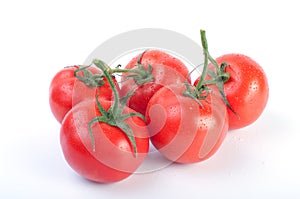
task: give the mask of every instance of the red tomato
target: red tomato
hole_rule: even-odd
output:
[[[249,57],[241,54],[226,54],[216,59],[218,64],[225,62],[229,65],[224,72],[228,72],[230,76],[229,80],[224,84],[224,91],[227,99],[232,108],[237,114],[234,114],[232,111],[228,110],[229,114],[229,129],[238,129],[249,125],[256,121],[263,111],[267,103],[269,94],[269,90],[268,81],[266,75],[261,66]]]
[[[78,66],[74,66],[65,68],[60,71],[54,76],[50,85],[49,96],[49,101],[51,110],[56,119],[61,123],[65,116],[68,111],[75,105],[83,100],[91,98],[95,98],[97,92],[97,87],[90,87],[81,81],[77,79],[74,75],[74,71],[80,67]],[[99,90],[100,96],[108,100],[112,99],[112,91],[106,79],[104,79],[105,85],[101,86]],[[95,74],[100,74],[100,70],[93,67],[89,67],[88,70]],[[78,72],[78,75],[82,76],[84,72]]]
[[[212,156],[217,151],[225,137],[228,129],[228,117],[226,108],[220,97],[213,93],[209,94],[206,100],[200,100],[203,107],[201,107],[197,101],[189,97],[184,96],[183,93],[186,90],[185,85],[177,84],[168,87],[164,87],[157,91],[149,101],[146,113],[146,118],[151,141],[156,148],[167,158],[172,161],[180,163],[194,163],[202,161]]]
[[[139,167],[147,155],[149,144],[148,132],[144,122],[141,118],[134,116],[127,119],[125,121],[133,131],[136,143],[136,157],[134,157],[133,148],[128,138],[122,130],[116,127],[108,125],[107,123],[99,122],[92,124],[92,130],[94,138],[94,146],[93,146],[88,127],[89,122],[94,118],[101,115],[96,106],[95,100],[86,100],[73,107],[67,114],[62,123],[60,138],[61,145],[64,156],[70,166],[80,175],[90,180],[98,182],[107,183],[119,181],[128,177]],[[101,104],[106,111],[111,105],[111,101],[101,100]],[[130,113],[134,111],[126,106],[123,113]]]
[[[186,66],[178,59],[166,53],[159,50],[149,50],[144,53],[141,58],[140,61],[144,68],[148,70],[150,64],[153,69],[152,71],[153,81],[145,83],[141,85],[137,85],[132,79],[125,81],[132,73],[124,73],[122,77],[121,96],[125,96],[129,92],[133,92],[134,90],[134,95],[129,99],[128,106],[140,113],[145,114],[148,102],[154,93],[162,87],[168,85],[178,82],[184,82],[188,76],[189,72]],[[140,55],[138,55],[129,62],[125,68],[126,69],[137,69],[137,63]]]

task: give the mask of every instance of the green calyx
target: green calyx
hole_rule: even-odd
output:
[[[153,68],[152,67],[149,63],[148,68],[147,70],[146,70],[141,63],[141,60],[146,51],[144,51],[144,52],[140,54],[138,58],[137,65],[138,69],[137,70],[133,70],[137,73],[130,75],[126,76],[129,78],[133,78],[133,79],[137,85],[141,85],[146,83],[148,82],[152,82],[154,78],[153,79],[152,72]]]
[[[209,85],[216,85],[226,106],[235,114],[237,113],[232,109],[232,108],[227,99],[224,90],[224,83],[226,83],[230,78],[230,74],[226,71],[226,67],[230,66],[225,62],[220,65],[213,59],[208,50],[208,45],[206,37],[206,33],[204,30],[200,30],[201,40],[203,49],[204,59],[204,63],[203,70],[198,83],[197,84],[193,89],[187,88],[191,86],[186,86],[186,90],[183,94],[188,97],[195,99],[199,104],[201,104],[200,100],[205,100],[207,97],[210,91]],[[209,61],[214,67],[215,71],[210,69],[208,69],[208,65]],[[210,78],[208,80],[207,75],[208,74]]]
[[[97,116],[90,120],[89,125],[88,123],[89,128],[89,132],[92,142],[94,152],[95,150],[95,141],[92,130],[92,127],[94,123],[103,122],[108,124],[112,126],[120,128],[126,135],[128,138],[132,146],[134,155],[136,158],[137,150],[135,138],[133,132],[131,128],[125,121],[127,119],[131,117],[136,116],[141,118],[145,120],[144,116],[142,114],[135,112],[124,114],[123,113],[126,103],[132,94],[127,94],[124,98],[120,99],[119,94],[111,76],[110,69],[103,61],[96,59],[93,62],[99,69],[103,71],[103,75],[108,81],[113,92],[114,98],[114,100],[112,104],[109,108],[108,110],[105,110],[99,101],[98,97],[99,95],[96,96],[96,101],[97,107],[99,111],[101,114],[101,116]]]
[[[96,87],[104,85],[104,83],[103,76],[99,74],[94,74],[90,71],[87,69],[91,66],[80,66],[79,68],[74,71],[74,76],[79,80],[86,84],[89,87]],[[77,73],[82,72],[83,72],[83,75],[80,75]]]
[[[147,71],[141,63],[141,60],[146,51],[145,51],[139,55],[137,62],[137,69],[122,69],[118,67],[114,69],[110,69],[109,72],[109,73],[113,74],[114,73],[132,73],[128,75],[127,74],[127,79],[128,79],[132,78],[137,85],[141,85],[146,83],[148,82],[152,82],[154,79],[152,74],[153,68],[149,63]]]

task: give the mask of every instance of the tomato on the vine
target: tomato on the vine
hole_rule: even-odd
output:
[[[229,129],[237,129],[242,128],[251,124],[259,118],[266,106],[268,99],[269,94],[269,90],[268,81],[265,72],[259,64],[249,57],[242,54],[226,54],[216,59],[216,62],[223,67],[225,73],[229,74],[229,78],[224,83],[224,93],[233,111],[229,110]],[[210,68],[214,68],[211,65]]]
[[[148,104],[146,116],[151,141],[158,151],[162,153],[167,158],[172,161],[180,163],[194,163],[202,161],[212,156],[217,151],[225,137],[228,129],[228,117],[226,108],[217,92],[209,92],[205,100],[194,99],[184,94],[187,88],[185,84],[175,84],[170,86],[162,88],[153,95]],[[194,88],[189,85],[193,90]]]
[[[64,118],[66,114],[73,106],[82,101],[87,99],[94,98],[96,95],[97,88],[100,90],[100,96],[108,100],[112,99],[112,92],[110,87],[106,79],[99,76],[100,70],[94,67],[89,67],[83,70],[81,70],[80,66],[70,66],[72,67],[67,67],[58,72],[53,78],[50,85],[49,94],[49,102],[51,110],[53,114],[57,121],[61,123]]]
[[[147,129],[143,120],[138,117],[132,117],[125,120],[125,123],[129,125],[132,130],[136,144],[136,155],[134,155],[134,150],[130,141],[124,132],[120,128],[112,126],[103,122],[97,122],[92,125],[92,131],[94,138],[94,145],[90,136],[89,127],[90,121],[96,116],[101,116],[101,113],[97,109],[95,100],[86,100],[73,107],[67,114],[62,124],[60,138],[61,145],[65,159],[72,168],[80,175],[90,180],[98,182],[107,183],[119,181],[124,179],[131,175],[141,164],[147,155],[149,146],[149,141]],[[112,102],[104,100],[99,101],[106,111],[110,107]],[[124,113],[133,113],[132,109],[125,107],[123,114]]]
[[[175,83],[181,82],[185,81],[189,74],[188,68],[178,59],[174,57],[167,53],[160,50],[148,50],[139,55],[135,57],[126,65],[125,69],[137,71],[135,74],[133,71],[123,74],[122,78],[121,91],[121,96],[123,96],[130,92],[134,91],[133,95],[128,102],[128,106],[137,111],[143,114],[145,114],[146,109],[148,102],[155,92],[158,91],[161,87]]]

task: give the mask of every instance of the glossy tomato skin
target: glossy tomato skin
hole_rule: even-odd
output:
[[[113,127],[105,123],[96,123],[92,126],[92,130],[95,140],[94,149],[88,130],[88,124],[91,119],[100,114],[95,106],[95,100],[87,100],[78,104],[69,111],[64,119],[61,127],[60,140],[61,145],[64,156],[69,165],[80,175],[89,180],[102,183],[110,183],[122,180],[129,176],[139,167],[146,157],[149,149],[149,141],[148,132],[144,122],[141,118],[133,117],[125,120],[128,125],[132,128],[135,138],[137,149],[137,156],[134,158],[132,146],[123,131],[116,127]],[[104,109],[108,109],[111,105],[110,101],[101,100],[101,103]],[[133,110],[126,107],[123,112],[126,113],[133,112]]]
[[[222,64],[220,63],[226,62],[230,67],[226,67],[226,71],[230,74],[229,80],[224,84],[224,88],[225,94],[229,103],[237,114],[236,115],[228,109],[229,117],[229,130],[237,129],[245,127],[251,124],[259,118],[266,106],[268,100],[269,94],[269,90],[268,81],[265,73],[262,68],[259,64],[249,57],[241,54],[226,54],[216,59],[217,63]]]
[[[149,102],[146,113],[146,118],[148,125],[149,133],[151,141],[158,151],[159,151],[169,160],[179,163],[196,163],[207,159],[217,152],[228,131],[228,117],[226,108],[220,98],[213,93],[209,95],[206,101],[201,101],[203,108],[193,99],[185,96],[182,94],[186,87],[182,85],[173,85],[168,87],[164,87],[155,93]]]
[[[134,95],[129,99],[128,106],[140,113],[145,114],[148,102],[154,93],[164,86],[179,82],[184,82],[189,74],[188,68],[178,59],[162,51],[158,50],[147,50],[143,55],[140,61],[143,66],[147,71],[150,64],[153,69],[152,74],[153,78],[154,78],[152,82],[148,82],[144,84],[140,85],[135,84],[134,80],[125,80],[132,73],[123,74],[123,80],[121,86],[121,96],[125,96],[129,92],[133,92],[134,90]],[[140,55],[138,55],[129,62],[125,68],[128,69],[136,69],[137,65],[138,59]],[[189,82],[191,80],[188,78]]]
[[[70,66],[72,67],[67,67],[58,72],[53,78],[50,85],[49,94],[49,102],[51,110],[53,114],[57,121],[61,123],[66,114],[73,106],[82,101],[91,98],[95,98],[97,92],[96,87],[89,87],[84,83],[76,78],[74,75],[74,71],[80,67],[78,66]],[[104,79],[105,83],[103,86],[99,87],[100,97],[110,100],[112,97],[112,91],[106,79]],[[100,73],[99,69],[92,67],[87,69],[94,74]],[[79,71],[78,75],[83,75],[83,73]]]

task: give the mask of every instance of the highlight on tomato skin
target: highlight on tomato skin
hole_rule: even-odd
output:
[[[225,63],[229,66],[226,67],[226,72],[230,74],[230,77],[227,82],[224,83],[224,91],[227,99],[232,108],[236,113],[236,114],[229,110],[228,109],[229,119],[229,129],[231,130],[243,128],[255,122],[260,116],[263,112],[267,104],[269,96],[269,89],[268,80],[266,75],[262,67],[258,63],[248,56],[241,54],[232,54],[226,54],[217,58],[216,61],[219,64]]]

